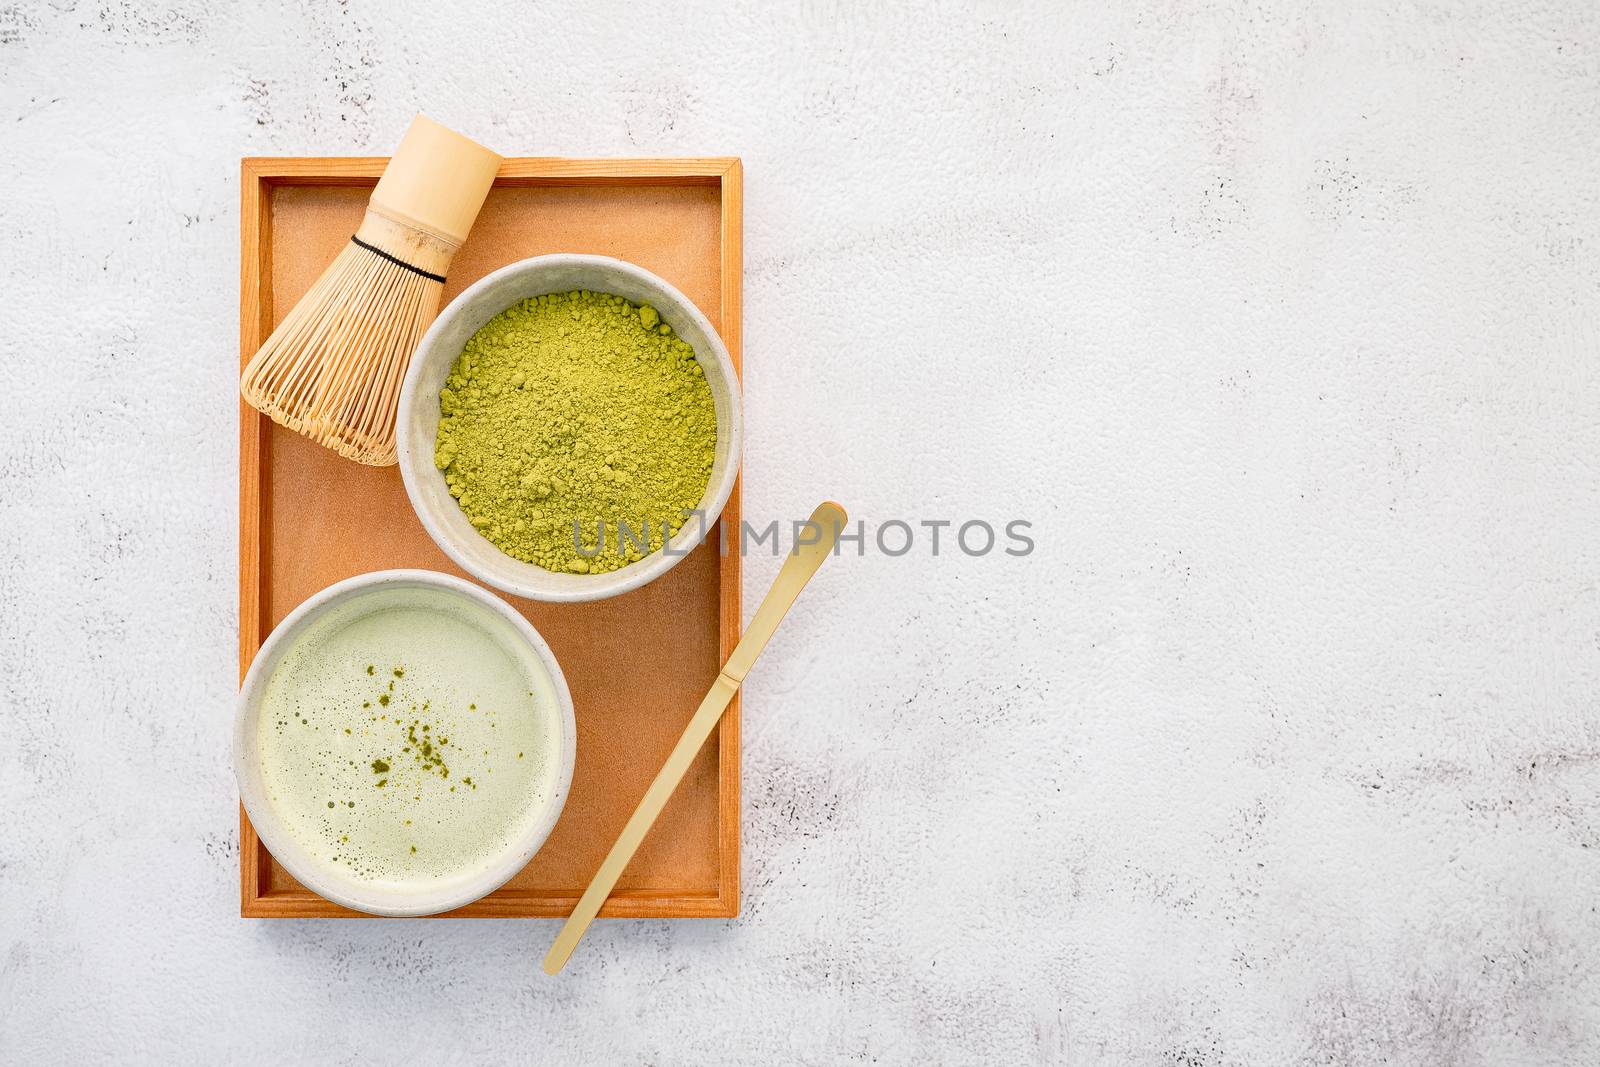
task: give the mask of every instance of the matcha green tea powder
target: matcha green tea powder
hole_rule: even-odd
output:
[[[664,533],[675,532],[701,500],[709,480],[716,443],[716,420],[712,394],[692,350],[649,305],[634,306],[619,296],[583,291],[528,298],[496,316],[469,340],[441,392],[435,462],[472,525],[508,555],[556,571],[583,573],[615,570],[661,547]],[[595,550],[597,527],[603,522],[605,537],[596,556],[581,554],[574,543],[574,522],[581,523],[585,553]],[[647,548],[618,535],[623,523]]]

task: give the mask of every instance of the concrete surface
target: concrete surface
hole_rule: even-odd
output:
[[[28,0],[0,4],[0,1059],[8,1063],[423,1062],[677,1063],[1590,1064],[1600,1061],[1600,491],[1600,19],[1587,3],[1011,5],[917,11],[879,4],[709,5],[691,15],[605,3],[547,6],[281,2]],[[241,922],[227,728],[234,683],[237,156],[257,153],[386,152],[417,106],[512,153],[622,155],[740,153],[747,163],[748,513],[796,517],[830,494],[865,519],[1031,519],[1039,548],[1028,558],[869,554],[825,571],[748,685],[745,915],[737,921],[604,923],[558,982],[536,971],[554,923]],[[746,580],[751,608],[775,564],[756,559]]]

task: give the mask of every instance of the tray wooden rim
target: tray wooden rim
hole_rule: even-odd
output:
[[[742,371],[742,163],[738,157],[631,159],[505,158],[494,183],[501,186],[640,185],[719,185],[720,233],[721,334],[737,371]],[[387,157],[245,157],[241,159],[241,218],[240,345],[241,368],[262,344],[273,315],[271,303],[271,191],[274,186],[361,186],[374,184],[388,162]],[[640,890],[613,893],[599,913],[602,918],[732,918],[740,910],[740,701],[736,695],[718,728],[718,892],[698,894]],[[268,449],[270,421],[240,401],[239,612],[239,666],[241,682],[268,630],[260,591],[270,505],[260,474]],[[270,859],[241,805],[239,849],[241,878],[241,918],[375,918],[334,904],[308,890],[269,893]],[[444,916],[468,918],[563,917],[575,906],[583,886],[558,895],[503,889]],[[719,566],[719,658],[726,660],[741,633],[740,553],[722,553]],[[721,520],[737,530],[741,516],[741,475]]]

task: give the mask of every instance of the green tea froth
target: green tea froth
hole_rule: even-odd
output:
[[[265,790],[276,814],[315,860],[363,881],[413,885],[469,874],[505,850],[543,810],[557,788],[560,730],[555,693],[549,676],[510,624],[456,593],[420,587],[394,587],[372,591],[330,612],[301,634],[275,668],[268,682],[258,726],[258,743]]]

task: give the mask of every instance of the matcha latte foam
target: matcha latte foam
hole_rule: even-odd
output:
[[[560,789],[561,719],[552,679],[510,624],[459,594],[435,587],[381,586],[337,604],[298,633],[266,682],[255,730],[265,797],[289,833],[315,862],[360,881],[401,888],[469,874],[506,852],[542,813]]]
[[[620,296],[585,290],[526,298],[494,317],[469,339],[442,389],[434,461],[473,527],[504,553],[552,571],[583,574],[616,570],[660,548],[703,500],[715,457],[717,425],[713,395],[693,350],[649,304],[634,305]]]

